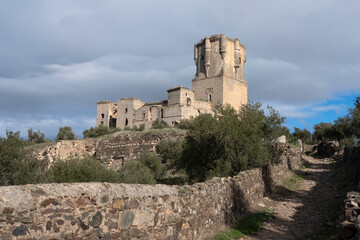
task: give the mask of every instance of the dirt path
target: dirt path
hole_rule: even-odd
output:
[[[285,190],[280,187],[277,192],[269,198],[265,198],[263,203],[259,204],[275,211],[276,218],[264,224],[256,236],[247,236],[243,239],[247,240],[264,239],[275,239],[279,240],[296,239],[323,239],[319,237],[314,237],[313,233],[318,230],[322,222],[328,221],[324,218],[332,204],[340,197],[336,192],[335,186],[333,181],[334,177],[334,163],[306,156],[306,160],[312,164],[309,167],[301,170],[304,179],[295,191],[284,193]],[[329,222],[326,224],[331,225],[336,223]]]

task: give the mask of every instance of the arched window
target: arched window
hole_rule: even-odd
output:
[[[128,118],[126,118],[125,122],[125,126],[128,126]]]
[[[187,106],[191,106],[191,99],[189,98],[187,98]]]

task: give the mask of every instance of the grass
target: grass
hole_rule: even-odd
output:
[[[46,146],[50,145],[55,142],[44,142],[46,143],[41,143],[33,144],[25,146],[25,150],[35,149],[42,148]]]
[[[228,231],[225,231],[216,235],[211,238],[211,240],[228,240],[241,238],[245,236],[246,235],[252,235],[258,232],[260,228],[263,224],[271,219],[275,218],[274,216],[274,212],[271,210],[263,210],[265,211],[255,213],[250,215],[250,216],[243,218],[237,221],[235,225],[231,227]]]
[[[292,175],[292,176],[285,180],[282,184],[282,186],[291,191],[294,191],[298,189],[300,184],[304,179],[302,175],[301,177],[301,172],[299,171],[298,171]]]

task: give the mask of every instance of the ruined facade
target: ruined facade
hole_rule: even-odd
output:
[[[214,104],[228,104],[238,110],[242,105],[247,103],[247,83],[243,75],[246,58],[246,47],[242,45],[238,39],[232,39],[222,34],[206,37],[194,46],[194,58],[196,66],[196,73],[192,83],[192,90],[185,87],[175,87],[168,90],[168,99],[162,101],[146,103],[137,98],[122,98],[116,103],[109,101],[101,101],[97,102],[97,113],[96,126],[103,125],[121,128],[145,125],[145,128],[150,128],[152,124],[155,120],[160,119],[171,125],[177,124],[180,120],[194,117],[202,113],[213,113]]]

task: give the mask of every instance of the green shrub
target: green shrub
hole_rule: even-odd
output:
[[[162,164],[161,159],[156,153],[150,152],[144,152],[140,154],[139,161],[151,170],[153,175],[156,178],[154,179],[159,179],[163,176],[165,168],[166,167]]]
[[[271,115],[271,117],[266,117],[260,103],[251,103],[242,107],[240,111],[235,111],[232,107],[228,106],[222,107],[217,105],[215,116],[208,114],[202,114],[192,120],[186,137],[184,143],[184,149],[177,168],[184,168],[189,177],[189,182],[204,181],[215,176],[221,177],[232,176],[237,174],[241,171],[252,168],[264,166],[272,162],[277,161],[277,155],[267,144],[269,140],[267,136],[274,136],[273,131],[280,126],[284,119],[277,115]]]
[[[90,129],[86,130],[83,131],[83,134],[84,138],[93,138],[105,135],[114,133],[119,131],[122,129],[116,128],[109,128],[104,125],[100,125],[94,128],[92,126]]]
[[[75,140],[76,138],[74,133],[71,127],[67,126],[63,127],[61,127],[60,126],[59,131],[57,135],[55,140],[57,141],[62,140]]]
[[[180,129],[190,129],[191,125],[191,123],[192,119],[184,119],[180,121],[180,122],[176,127]]]
[[[98,160],[93,158],[85,158],[81,159],[56,160],[46,174],[49,182],[63,183],[68,182],[120,182],[118,173],[113,170],[109,169],[105,166]]]
[[[141,124],[139,127],[135,126],[132,126],[134,127],[130,130],[135,131],[143,131],[145,128],[145,124]]]
[[[157,144],[156,149],[157,153],[162,157],[164,163],[172,165],[180,160],[183,148],[182,147],[182,140],[178,139],[174,140],[170,140],[164,139]]]
[[[38,160],[26,158],[24,147],[25,143],[20,137],[20,132],[6,131],[6,138],[0,138],[0,185],[14,185],[34,183],[38,183],[43,181],[43,171],[45,170],[46,162]]]
[[[163,120],[161,119],[155,119],[157,120],[153,122],[152,127],[154,129],[159,129],[170,128],[169,124]]]
[[[139,161],[134,160],[136,161],[130,161],[123,166],[120,170],[119,174],[120,176],[120,181],[124,183],[128,183],[149,184],[155,184],[156,182],[155,178],[151,170],[146,166]]]

